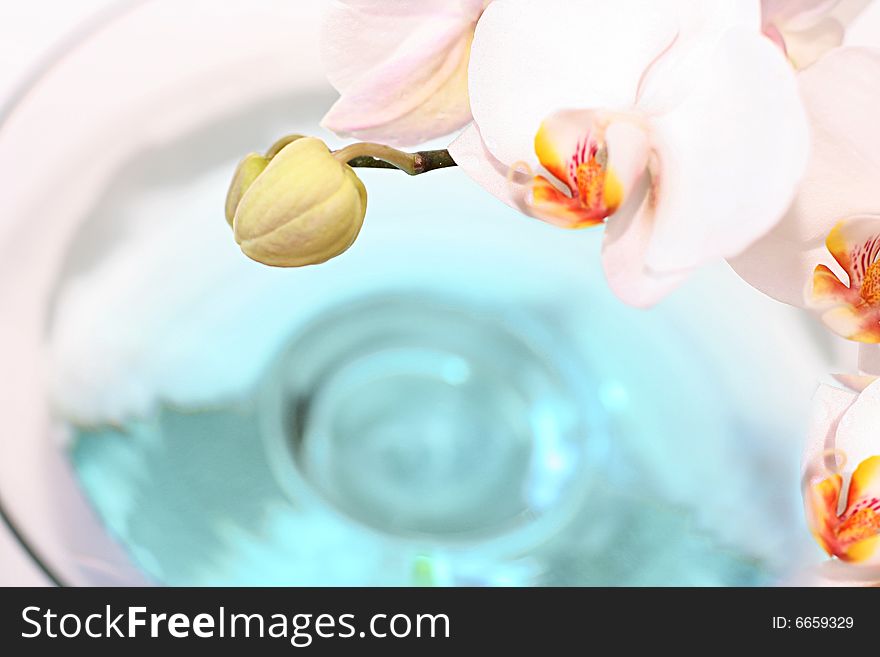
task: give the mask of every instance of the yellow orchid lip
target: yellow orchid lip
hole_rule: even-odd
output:
[[[632,187],[633,180],[645,171],[647,163],[647,139],[641,127],[628,126],[616,143],[611,143],[609,126],[614,122],[600,113],[584,110],[557,112],[543,121],[534,139],[534,150],[539,162],[554,180],[540,174],[533,176],[524,203],[528,212],[534,217],[565,228],[580,228],[601,224],[621,207],[627,188]],[[617,161],[623,163],[623,171],[616,166]]]
[[[843,486],[843,477],[838,473],[809,484],[807,498],[807,513],[813,533],[819,543],[829,555],[854,563],[868,561],[877,554],[880,543],[880,456],[873,456],[862,461],[852,474],[845,507],[842,513],[838,514]]]
[[[822,320],[832,331],[850,340],[866,343],[880,343],[880,248],[880,216],[860,216],[841,221],[831,230],[826,240],[826,247],[845,273],[849,281],[845,282],[833,270],[824,264],[816,267],[807,296],[808,305],[822,313]]]

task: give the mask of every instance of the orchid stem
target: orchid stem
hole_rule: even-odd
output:
[[[398,150],[386,145],[366,142],[354,143],[332,154],[340,161],[346,162],[350,167],[399,169],[412,176],[443,168],[458,166],[447,150],[434,150],[409,153]]]

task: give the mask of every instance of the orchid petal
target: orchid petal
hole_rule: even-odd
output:
[[[852,46],[877,47],[880,33],[880,3],[872,0],[847,0],[838,7],[834,14],[846,28],[843,46]]]
[[[818,309],[825,309],[844,304],[852,304],[858,301],[858,292],[845,285],[832,270],[824,265],[819,265],[814,272],[812,284],[812,288],[809,293],[810,297],[810,305]]]
[[[532,179],[527,173],[515,170],[495,158],[485,146],[478,128],[473,124],[464,129],[448,149],[459,168],[484,189],[512,208],[523,212],[522,201],[525,197]]]
[[[805,479],[824,476],[830,471],[836,470],[834,453],[837,448],[837,430],[841,420],[857,399],[859,395],[850,390],[846,390],[833,386],[821,384],[814,396],[808,441],[804,452],[802,467]]]
[[[324,118],[323,125],[341,135],[380,140],[399,145],[410,145],[454,131],[471,120],[467,92],[467,68],[473,29],[483,7],[482,3],[468,0],[457,3],[440,0],[399,0],[395,2],[381,2],[377,0],[347,0],[335,2],[328,15],[322,45],[328,78],[342,94]]]
[[[842,43],[845,35],[845,28],[840,16],[832,15],[832,11],[840,4],[840,0],[763,0],[762,8],[763,31],[780,46],[796,69],[806,68],[816,62],[822,56]]]
[[[840,305],[825,311],[822,315],[822,321],[833,332],[847,339],[862,343],[875,344],[880,343],[880,310],[866,310],[850,305]]]
[[[659,114],[667,112],[679,104],[682,98],[688,94],[695,80],[705,76],[706,62],[716,51],[720,41],[729,30],[739,27],[753,33],[760,32],[761,18],[759,2],[735,0],[714,0],[695,2],[691,0],[667,0],[664,5],[675,18],[677,29],[676,38],[645,73],[639,89],[639,106],[646,111]]]
[[[880,198],[877,193],[877,181],[880,177],[880,123],[876,119],[876,108],[880,103],[880,87],[875,83],[880,77],[880,53],[858,48],[841,48],[826,55],[819,62],[797,75],[813,132],[813,150],[807,172],[793,205],[778,226],[731,263],[739,275],[756,288],[777,299],[795,306],[804,306],[803,290],[817,264],[834,265],[825,245],[826,236],[842,218],[880,211]]]
[[[762,36],[739,28],[726,32],[692,82],[692,91],[671,112],[653,119],[655,146],[659,160],[659,176],[654,233],[645,259],[649,267],[662,273],[690,269],[718,257],[734,256],[772,229],[788,207],[807,161],[809,142],[807,126],[793,71],[775,47]]]
[[[878,376],[869,375],[837,373],[839,374],[832,374],[833,378],[854,392],[862,392],[871,384],[878,380]]]
[[[880,427],[880,379],[870,385],[853,400],[852,404],[841,417],[837,427],[833,447],[846,455],[846,460],[852,466],[880,453],[880,436],[877,432],[877,427]]]
[[[791,29],[806,29],[826,15],[839,4],[840,0],[762,0],[762,17],[764,22],[779,25],[783,25]]]
[[[784,35],[786,52],[793,65],[800,70],[813,64],[832,49],[839,46],[844,41],[845,28],[838,20],[828,17],[805,29],[785,31]]]
[[[875,377],[880,377],[880,346],[859,344],[858,361],[859,372],[862,374]]]
[[[653,201],[648,188],[651,182],[644,180],[642,192],[633,192],[622,209],[607,223],[602,249],[602,260],[604,272],[610,289],[621,300],[634,307],[649,307],[668,294],[686,278],[684,273],[665,274],[652,271],[645,265],[645,257],[651,238],[653,226]]]

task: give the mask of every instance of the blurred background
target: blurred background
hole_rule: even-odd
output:
[[[317,126],[335,96],[322,77],[315,39],[322,2],[165,0],[113,2],[34,2],[0,4],[0,96],[7,105],[0,124],[0,176],[14,183],[0,199],[0,359],[7,375],[0,389],[6,428],[0,435],[0,501],[19,537],[0,526],[0,584],[47,583],[46,572],[65,584],[281,585],[762,585],[788,580],[822,557],[803,524],[799,492],[799,461],[815,380],[853,356],[802,314],[755,293],[722,264],[704,270],[655,309],[637,312],[608,293],[598,262],[600,231],[567,232],[524,218],[496,201],[454,169],[412,178],[384,170],[362,172],[371,202],[362,236],[350,251],[325,266],[275,271],[242,257],[222,216],[226,185],[239,157],[294,131],[341,143]]]
[[[63,44],[64,40],[77,28],[118,3],[113,0],[37,0],[25,3],[3,0],[0,4],[3,19],[0,23],[0,106],[8,106],[37,69],[51,57],[51,52]],[[20,545],[4,527],[0,527],[0,584],[11,586],[17,585],[28,586],[44,585],[48,581],[21,549]]]

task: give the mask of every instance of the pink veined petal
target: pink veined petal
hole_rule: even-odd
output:
[[[428,3],[399,18],[402,10],[415,3],[397,1],[385,8],[380,3],[361,1],[336,6],[325,29],[324,50],[329,76],[342,94],[324,118],[323,125],[341,135],[377,140],[400,145],[410,145],[454,131],[471,120],[467,92],[467,68],[473,24],[478,16],[468,16],[448,4]]]
[[[804,306],[803,290],[812,277],[814,268],[820,264],[835,267],[834,261],[824,244],[826,238],[838,221],[855,215],[880,214],[880,197],[877,192],[877,181],[880,177],[880,123],[876,119],[876,109],[880,104],[880,53],[862,48],[841,48],[827,54],[814,65],[797,75],[811,126],[813,146],[808,169],[793,204],[777,227],[730,263],[740,276],[753,286],[772,297],[795,306]]]
[[[523,212],[522,200],[527,192],[532,177],[523,171],[511,172],[510,167],[496,159],[485,147],[478,128],[472,124],[465,129],[447,149],[459,167],[472,179],[487,191],[512,208]]]
[[[807,163],[809,134],[793,71],[779,51],[764,37],[737,27],[724,36],[693,81],[693,91],[665,115],[655,117],[653,123],[659,175],[654,231],[646,258],[648,266],[662,273],[696,267],[712,259],[737,255],[776,225],[789,205]]]
[[[669,46],[677,32],[676,16],[669,11],[670,3],[653,0],[540,0],[504,0],[489,5],[478,24],[471,54],[469,81],[473,115],[488,149],[498,160],[507,164],[525,160],[535,168],[536,161],[532,140],[543,120],[560,109],[628,109],[635,101],[640,80],[648,65]]]
[[[664,274],[652,271],[646,264],[645,258],[653,230],[653,203],[648,190],[650,183],[646,176],[641,183],[641,189],[634,190],[621,209],[607,221],[601,255],[606,280],[612,292],[626,304],[636,307],[648,307],[656,303],[679,285],[686,277],[687,272]]]

